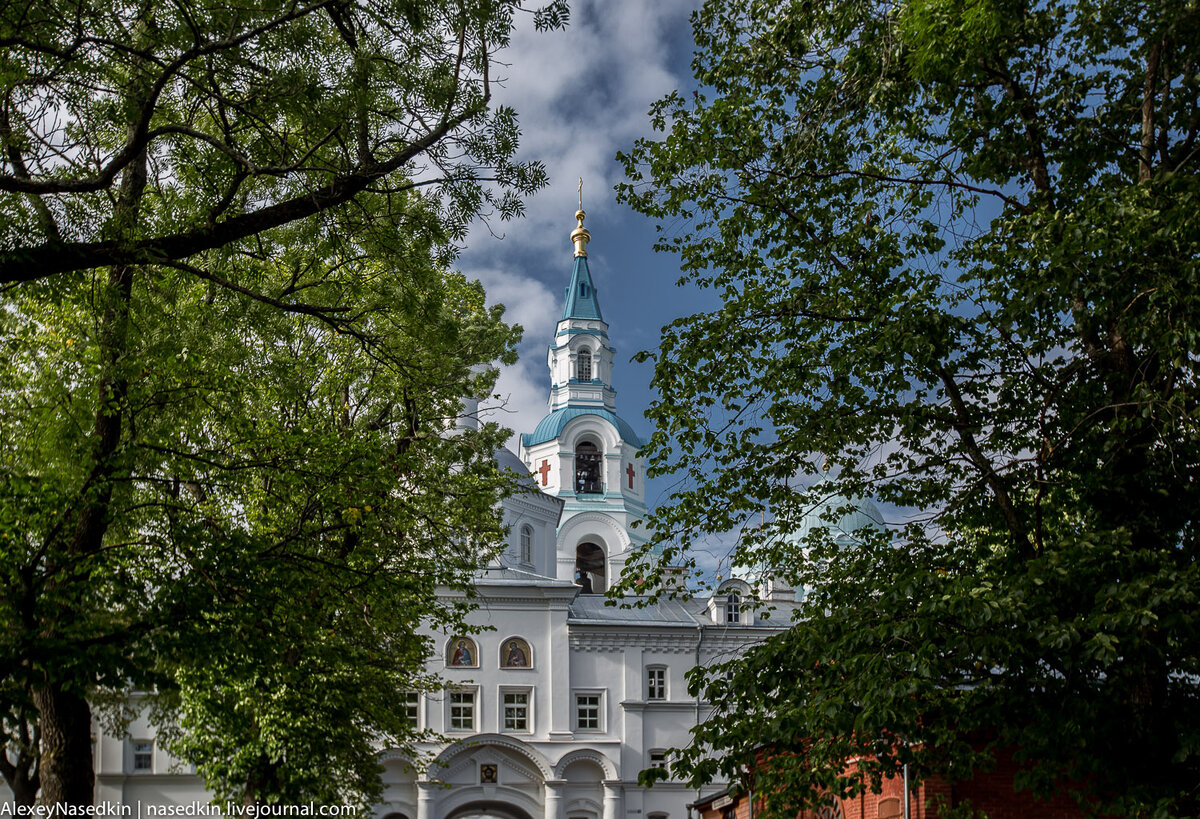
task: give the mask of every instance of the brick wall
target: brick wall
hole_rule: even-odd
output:
[[[953,783],[934,778],[913,789],[910,805],[910,819],[939,819],[939,812],[934,806],[939,796],[942,803],[954,807],[969,803],[975,810],[984,812],[988,819],[1082,819],[1083,814],[1070,797],[1060,793],[1049,801],[1037,800],[1027,791],[1014,792],[1013,781],[1019,767],[1010,752],[997,754],[996,763],[992,770],[980,773],[970,780]],[[843,819],[901,819],[903,815],[903,780],[897,778],[883,781],[881,793],[867,793],[853,799],[836,800]],[[751,819],[749,800],[738,796],[727,805],[722,798],[712,798],[696,804],[700,819]],[[827,814],[803,810],[796,819],[826,819]],[[852,762],[847,771],[854,771]]]

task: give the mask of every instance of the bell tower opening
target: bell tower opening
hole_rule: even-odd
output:
[[[580,494],[603,494],[603,487],[601,478],[602,468],[602,456],[597,446],[593,443],[586,441],[577,444],[575,451],[575,491]]]
[[[592,357],[590,351],[585,348],[581,350],[578,355],[578,363],[577,368],[579,381],[592,381]]]
[[[576,549],[575,582],[582,587],[581,594],[599,594],[604,593],[606,586],[606,560],[603,548],[594,543],[585,542],[578,545]]]

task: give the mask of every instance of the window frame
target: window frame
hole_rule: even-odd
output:
[[[604,733],[606,729],[606,698],[604,689],[577,689],[572,692],[573,698],[573,707],[572,712],[574,730],[578,732],[595,733]],[[595,726],[585,725],[582,719],[584,707],[595,709]],[[581,702],[582,697],[594,697],[596,701],[594,705],[584,706]]]
[[[478,686],[457,686],[447,690],[446,703],[446,733],[477,733],[480,724],[481,706]],[[455,727],[455,721],[456,717],[455,708],[465,706],[464,702],[455,702],[455,697],[470,696],[471,722],[470,727]]]
[[[529,734],[533,732],[534,724],[534,695],[533,688],[528,686],[501,686],[499,690],[498,729],[500,733],[517,734]],[[508,727],[508,710],[510,706],[506,699],[511,696],[525,696],[524,706],[511,706],[524,708],[524,727]]]
[[[415,730],[421,730],[423,726],[423,710],[422,706],[423,700],[420,692],[415,690],[401,691],[401,705],[406,723]]]
[[[743,605],[743,597],[739,590],[731,588],[723,592],[725,599],[723,603],[724,619],[725,624],[730,625],[742,625],[741,617]]]
[[[140,775],[153,774],[154,770],[155,743],[154,739],[143,739],[130,739],[130,769],[132,773]],[[144,759],[145,765],[138,765]]]
[[[646,700],[657,702],[668,700],[667,668],[665,665],[648,665],[646,669]]]
[[[534,531],[532,526],[528,524],[523,524],[519,531],[519,561],[522,565],[529,566],[533,566],[534,536]]]

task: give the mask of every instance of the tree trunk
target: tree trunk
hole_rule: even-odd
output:
[[[14,804],[20,806],[34,806],[38,791],[37,758],[28,753],[25,749],[21,749],[15,762],[7,756],[8,748],[0,748],[0,771],[3,775],[4,781],[11,792]]]
[[[92,805],[94,798],[94,782],[90,707],[85,697],[77,693],[65,690],[59,684],[49,683],[34,690],[34,701],[39,712],[41,726],[40,789],[38,799],[41,805],[63,804],[76,805]]]
[[[32,782],[29,777],[19,775],[11,779],[5,778],[5,781],[13,795],[13,803],[18,806],[32,807],[36,802],[38,788],[36,783]]]
[[[0,746],[0,771],[13,796],[13,803],[20,806],[31,806],[35,804],[39,783],[38,765],[39,761],[40,736],[32,709],[18,705],[15,711],[13,724],[15,736],[9,735],[6,746]]]
[[[129,468],[119,456],[128,408],[130,309],[134,268],[127,265],[109,268],[98,336],[102,372],[98,381],[90,471],[80,492],[73,533],[64,550],[68,564],[87,560],[102,550],[110,521],[114,482],[128,477]],[[94,797],[94,780],[90,708],[85,695],[96,673],[85,665],[69,672],[72,688],[47,680],[63,675],[45,674],[46,681],[35,687],[34,696],[41,733],[40,802],[46,804],[92,805]],[[120,197],[114,209],[114,230],[128,241],[136,234],[141,199],[146,183],[146,157],[144,153],[126,169]],[[81,579],[75,571],[67,571],[62,582],[77,585],[65,595],[66,601],[43,626],[43,635],[52,640],[65,624],[89,617],[89,587],[78,585],[98,582],[85,573]]]

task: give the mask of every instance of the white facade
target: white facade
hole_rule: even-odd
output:
[[[462,819],[484,815],[513,819],[685,819],[686,805],[702,795],[678,782],[662,782],[649,789],[637,785],[638,772],[659,763],[664,749],[687,744],[690,728],[706,715],[703,704],[687,695],[685,674],[696,665],[721,662],[774,631],[741,602],[753,591],[744,580],[728,579],[711,599],[668,600],[640,608],[608,607],[602,593],[620,573],[629,554],[642,540],[630,525],[645,514],[644,469],[634,429],[617,415],[611,378],[614,356],[588,269],[581,210],[575,235],[576,257],[563,314],[547,356],[551,379],[549,413],[534,432],[522,436],[520,457],[506,450],[498,454],[499,465],[524,475],[527,491],[509,498],[502,509],[509,536],[498,565],[479,571],[476,622],[487,629],[474,637],[443,635],[429,667],[445,677],[448,688],[435,695],[396,694],[415,710],[419,726],[445,736],[449,743],[426,748],[437,761],[418,768],[396,752],[383,752],[385,792],[375,812],[379,819]],[[142,718],[133,723],[126,738],[101,733],[97,746],[97,800],[141,804],[206,802],[208,798],[196,776],[172,773],[172,763],[154,741],[154,728]],[[787,622],[786,612],[777,613],[771,623]]]

